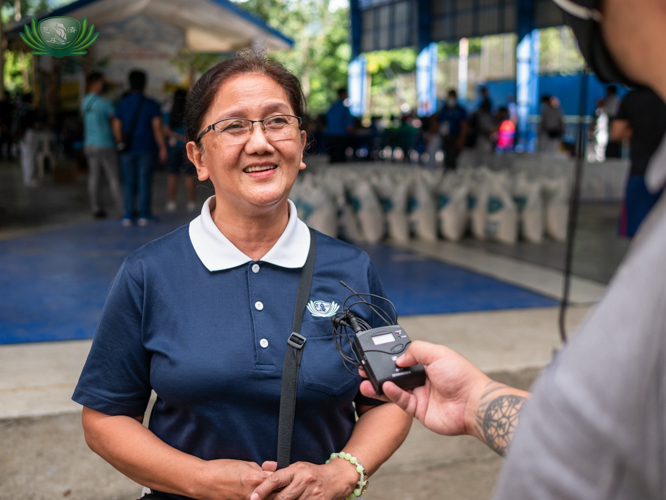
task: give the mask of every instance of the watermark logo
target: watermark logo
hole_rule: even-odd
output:
[[[81,21],[67,17],[49,17],[38,22],[33,18],[30,24],[25,25],[24,33],[20,33],[21,38],[29,47],[33,48],[32,54],[53,56],[57,58],[87,54],[86,48],[93,44],[98,37],[98,33],[94,33],[94,25],[88,26],[86,17]]]

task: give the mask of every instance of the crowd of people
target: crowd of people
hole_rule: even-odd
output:
[[[144,94],[147,78],[145,72],[136,69],[128,75],[128,90],[115,106],[104,96],[108,87],[102,74],[96,71],[88,75],[88,91],[79,112],[83,123],[82,139],[85,162],[89,172],[88,183],[91,212],[95,218],[119,215],[124,226],[146,225],[155,220],[152,211],[153,172],[161,166],[168,168],[166,212],[177,211],[178,179],[183,176],[187,198],[185,210],[196,211],[195,168],[187,157],[184,122],[187,90],[177,89],[164,115],[159,103]],[[495,107],[487,87],[480,87],[476,106],[462,105],[454,88],[449,91],[446,99],[435,113],[428,117],[418,117],[411,112],[388,118],[374,116],[366,121],[353,116],[349,109],[347,88],[339,89],[336,100],[325,114],[303,121],[311,139],[307,153],[328,155],[330,163],[369,161],[394,161],[425,164],[432,167],[443,161],[444,169],[455,169],[460,155],[465,150],[475,153],[478,164],[485,164],[488,156],[513,151],[516,142],[517,110],[514,96],[507,96],[505,105]],[[631,168],[620,227],[621,235],[632,236],[658,198],[647,192],[643,178],[648,162],[666,132],[666,105],[654,92],[644,89],[631,91],[621,101],[617,85],[607,85],[605,97],[597,99],[595,112],[588,131],[587,160],[598,162],[620,157],[626,144],[630,146]],[[10,159],[14,151],[13,143],[18,144],[23,183],[29,188],[37,185],[37,153],[49,121],[40,107],[34,107],[32,93],[22,95],[18,104],[5,92],[0,102],[0,157]],[[557,96],[542,95],[540,105],[540,118],[536,134],[538,152],[548,155],[574,149],[568,142],[564,112]],[[110,193],[110,204],[104,200],[105,187]]]
[[[348,95],[346,87],[338,90],[338,98],[325,114],[320,115],[311,121],[309,130],[314,140],[310,153],[328,155],[332,164],[350,161],[396,161],[434,165],[439,152],[446,168],[455,168],[459,154],[465,148],[476,150],[481,154],[511,151],[514,146],[516,127],[515,103],[512,96],[508,96],[506,105],[494,109],[487,88],[481,87],[480,92],[480,102],[477,110],[471,114],[459,103],[456,90],[451,89],[443,106],[430,117],[418,117],[412,112],[406,112],[399,116],[393,115],[387,120],[381,116],[372,116],[366,123],[352,115],[346,102]]]
[[[178,88],[173,95],[168,112],[163,114],[159,102],[145,95],[147,76],[142,70],[132,70],[128,76],[128,89],[115,106],[105,95],[108,87],[103,74],[95,71],[87,75],[87,93],[81,104],[79,118],[58,120],[60,140],[70,152],[78,134],[71,134],[71,123],[78,121],[83,124],[79,140],[88,172],[88,187],[91,213],[93,217],[121,216],[122,226],[144,226],[156,221],[152,209],[153,172],[162,165],[168,169],[166,212],[177,211],[177,197],[178,179],[182,172],[186,188],[187,198],[186,210],[192,212],[197,209],[194,177],[196,173],[194,167],[187,157],[185,145],[184,114],[187,90]],[[0,103],[0,158],[12,161],[15,154],[14,144],[18,144],[23,184],[28,188],[39,186],[37,153],[45,146],[39,143],[45,140],[41,132],[51,135],[48,117],[41,106],[33,106],[33,93],[26,93],[18,98],[18,105],[6,91]],[[110,203],[103,194],[107,188],[110,195]]]

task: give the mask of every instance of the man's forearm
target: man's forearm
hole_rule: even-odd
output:
[[[523,405],[529,397],[529,393],[505,385],[491,380],[485,386],[482,391],[476,413],[476,419],[474,425],[474,434],[498,454],[505,455],[508,447],[513,438]]]

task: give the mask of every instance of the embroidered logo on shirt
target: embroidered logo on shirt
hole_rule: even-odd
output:
[[[317,301],[310,301],[307,306],[307,308],[310,312],[313,317],[319,317],[323,318],[335,316],[340,307],[336,302],[327,302],[319,300]]]

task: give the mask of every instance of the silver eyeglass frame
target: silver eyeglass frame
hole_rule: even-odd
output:
[[[203,130],[199,134],[196,139],[196,143],[198,144],[203,136],[210,131],[214,129],[217,124],[225,121],[236,120],[243,120],[251,123],[249,132],[252,133],[253,129],[255,123],[261,123],[262,128],[264,132],[266,132],[265,121],[280,116],[284,116],[291,117],[297,119],[299,127],[301,126],[303,121],[302,117],[286,114],[275,114],[260,120],[253,120],[245,118],[239,117],[232,117],[226,118],[219,120],[208,126]]]

